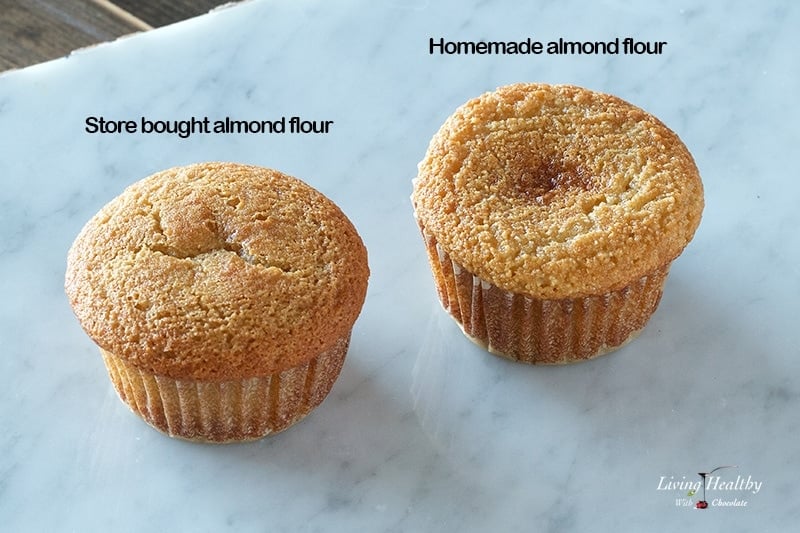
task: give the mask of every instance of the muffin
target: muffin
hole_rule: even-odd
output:
[[[561,364],[589,359],[622,346],[643,329],[659,302],[670,265],[694,236],[703,208],[703,188],[695,162],[677,135],[651,115],[619,98],[573,86],[529,83],[506,86],[472,100],[458,108],[433,137],[414,183],[412,200],[442,304],[470,339],[496,354],[527,363]]]
[[[96,214],[83,228],[69,251],[64,288],[82,328],[98,345],[119,397],[149,424],[171,436],[200,441],[221,442],[252,440],[285,429],[303,418],[327,396],[342,367],[354,323],[364,302],[369,274],[366,250],[353,225],[334,203],[304,182],[271,169],[228,163],[206,163],[165,170],[133,184]]]

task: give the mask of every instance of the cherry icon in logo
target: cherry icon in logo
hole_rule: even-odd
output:
[[[729,466],[721,466],[713,469],[709,472],[701,472],[697,474],[701,476],[703,483],[703,498],[697,502],[695,507],[698,509],[704,509],[708,508],[708,503],[705,499],[706,493],[706,483],[707,477],[718,470],[725,468],[734,468],[736,465],[731,465]]]

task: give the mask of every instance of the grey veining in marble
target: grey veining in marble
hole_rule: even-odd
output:
[[[251,1],[176,25],[74,53],[68,58],[0,75],[0,343],[0,528],[4,531],[690,531],[790,531],[800,520],[800,414],[800,223],[798,171],[800,60],[795,50],[800,4],[781,2],[636,3],[608,0],[583,6],[579,2],[279,1]],[[168,439],[133,416],[114,393],[96,348],[75,321],[62,290],[66,251],[86,219],[133,181],[169,166],[207,160],[231,160],[273,167],[303,179],[336,201],[356,224],[369,250],[373,277],[342,375],[328,398],[308,419],[280,435],[247,445],[205,446]],[[438,304],[410,204],[411,180],[432,134],[460,102],[516,80],[572,83],[618,95],[658,116],[681,136],[695,157],[704,179],[707,206],[696,238],[673,266],[660,307],[642,336],[618,352],[587,363],[560,368],[531,368],[490,356],[467,341]],[[335,122],[326,135],[201,135],[87,134],[85,117],[173,120],[201,117],[259,120],[294,116]],[[603,40],[628,37],[669,43],[660,56],[430,56],[429,37],[457,40]],[[688,490],[658,490],[665,482],[699,481],[697,473],[725,464],[720,480],[753,479],[762,483],[759,492],[711,490],[707,499],[747,501],[746,507],[695,509],[675,504]]]

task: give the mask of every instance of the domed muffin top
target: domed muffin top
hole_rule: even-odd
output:
[[[414,183],[412,199],[418,221],[463,268],[501,288],[539,298],[571,298],[600,294],[619,288],[674,259],[690,241],[699,224],[703,207],[702,183],[693,158],[675,133],[650,114],[616,97],[569,85],[519,84],[498,88],[460,106],[433,137]]]
[[[304,363],[330,347],[351,329],[364,302],[369,274],[366,249],[351,222],[332,201],[301,181],[271,169],[228,163],[208,163],[168,169],[133,184],[103,208],[83,228],[69,252],[65,289],[81,325],[100,347],[147,371],[175,378],[222,380],[263,376]]]

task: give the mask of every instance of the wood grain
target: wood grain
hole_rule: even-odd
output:
[[[159,27],[204,14],[218,6],[227,3],[223,0],[175,0],[168,2],[162,2],[131,0],[113,0],[113,3],[128,12],[133,14],[141,20],[154,27]]]
[[[89,0],[0,0],[0,71],[23,67],[67,55],[72,51],[133,33],[161,26],[203,14],[225,1],[214,0],[162,2],[154,0],[137,1]]]

